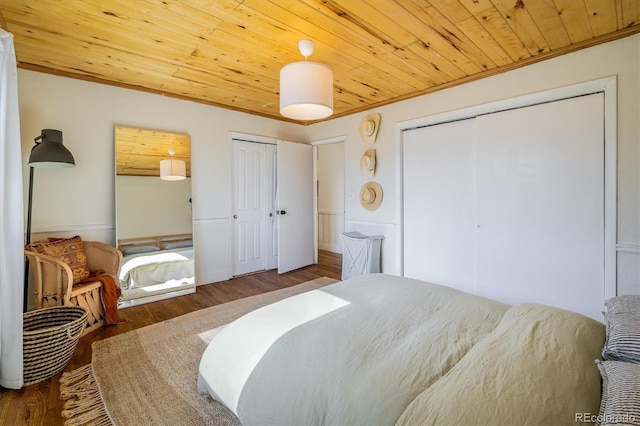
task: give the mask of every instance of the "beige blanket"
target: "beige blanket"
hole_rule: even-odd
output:
[[[597,415],[600,401],[600,376],[594,360],[600,357],[605,335],[603,324],[577,314],[546,306],[525,304],[510,308],[496,330],[476,345],[450,372],[427,389],[410,404],[398,421],[398,425],[580,425],[586,414]]]

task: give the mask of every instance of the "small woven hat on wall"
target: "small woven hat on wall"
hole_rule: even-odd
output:
[[[372,177],[375,175],[376,163],[376,149],[368,149],[362,156],[360,162],[360,169],[362,173],[366,176]]]
[[[373,113],[366,116],[361,122],[359,127],[359,131],[361,139],[366,143],[370,144],[374,144],[376,140],[378,129],[380,124],[380,120],[381,116],[377,113]]]
[[[361,187],[360,194],[360,202],[363,208],[370,210],[376,210],[380,205],[382,201],[383,194],[382,189],[379,183],[371,181],[366,183]]]

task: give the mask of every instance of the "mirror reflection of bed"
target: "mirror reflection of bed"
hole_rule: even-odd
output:
[[[120,274],[120,283],[123,295],[118,307],[123,308],[195,292],[194,267],[194,254],[192,238],[190,159],[190,140],[189,135],[116,126],[115,132],[116,186],[116,224],[117,244],[124,258]]]

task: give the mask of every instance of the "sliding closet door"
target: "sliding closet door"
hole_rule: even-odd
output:
[[[482,116],[476,118],[477,150],[478,255],[477,266],[478,294],[510,303],[529,301],[554,305],[600,317],[603,302],[604,270],[604,94],[600,93]]]
[[[478,116],[468,120],[447,123],[406,131],[403,136],[404,275],[457,288],[511,304],[529,302],[547,304],[572,310],[600,319],[603,307],[605,282],[604,271],[604,94],[598,93]]]
[[[474,118],[412,130],[405,133],[403,149],[404,191],[404,276],[411,277],[453,287],[464,291],[475,292],[475,266],[476,260],[475,225],[475,165]]]

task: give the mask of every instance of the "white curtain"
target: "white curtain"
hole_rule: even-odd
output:
[[[0,385],[6,388],[19,389],[23,384],[23,362],[22,319],[24,262],[23,247],[23,231],[24,227],[23,212],[23,184],[21,146],[19,120],[17,82],[17,66],[12,35],[0,28],[0,213]]]

